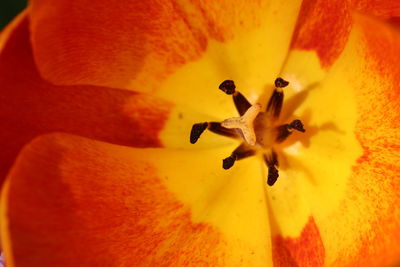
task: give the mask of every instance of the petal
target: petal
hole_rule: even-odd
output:
[[[351,24],[351,19],[348,0],[332,0],[328,1],[320,0],[303,0],[295,31],[293,37],[291,47],[292,49],[311,50],[316,52],[323,67],[326,68],[330,66],[341,53],[347,40]]]
[[[364,15],[369,15],[384,19],[388,19],[394,17],[400,17],[400,2],[398,1],[386,0],[353,0],[352,4],[354,9],[361,13],[366,14]]]
[[[0,141],[2,149],[0,156],[0,180],[1,182],[21,147],[37,135],[54,131],[62,131],[123,145],[146,147],[162,145],[159,135],[165,124],[173,105],[169,103],[150,96],[112,88],[89,86],[55,86],[43,80],[38,74],[33,60],[29,41],[28,22],[23,15],[2,34],[3,45],[0,49],[0,97],[2,105],[0,107]]]
[[[249,21],[257,20],[257,25],[253,28],[246,28],[229,26],[234,33],[231,38],[223,42],[209,41],[206,49],[198,59],[183,65],[155,86],[154,93],[163,98],[189,107],[198,112],[217,117],[221,120],[238,115],[232,104],[232,100],[219,90],[218,86],[226,79],[234,80],[238,90],[247,97],[252,104],[258,101],[266,102],[273,89],[273,84],[286,57],[301,1],[297,0],[286,0],[284,1],[259,1],[261,5],[254,14],[247,9],[254,9],[253,1],[236,1],[241,5],[235,5],[229,0],[229,4],[223,5],[225,1],[204,1],[207,5],[206,13],[225,14],[220,10],[226,10],[226,7],[234,7],[235,11],[226,11],[236,13],[247,14]],[[223,8],[213,7],[211,3],[221,3]],[[143,86],[138,87],[130,87],[135,90],[147,89]],[[246,7],[240,8],[243,3]],[[226,23],[231,20],[226,19]],[[213,17],[218,18],[217,14]]]
[[[226,148],[193,153],[189,151],[160,149],[135,149],[62,134],[53,134],[37,138],[23,149],[9,175],[2,196],[2,233],[6,261],[13,266],[173,266],[272,266],[271,260],[270,239],[263,183],[259,171],[259,161],[245,160],[237,164],[235,172],[221,169],[221,154],[228,152]]]
[[[353,14],[362,13],[366,15],[375,16],[384,19],[397,19],[400,15],[400,2],[389,0],[333,0],[329,1],[319,0],[303,0],[302,5],[291,45],[292,49],[311,50],[315,51],[319,58],[321,65],[325,68],[330,67],[339,56],[343,49],[348,39],[351,28]]]
[[[286,144],[287,157],[282,172],[283,179],[270,191],[269,198],[276,223],[279,227],[275,231],[274,251],[289,254],[299,266],[320,266],[322,262],[316,260],[319,256],[306,257],[299,259],[296,255],[301,254],[301,247],[293,245],[304,239],[304,234],[310,227],[310,217],[314,220],[318,235],[312,235],[313,244],[323,244],[325,258],[323,262],[325,266],[384,266],[398,260],[400,256],[400,211],[399,207],[400,137],[398,130],[400,126],[400,72],[397,66],[400,59],[400,34],[388,24],[362,15],[354,15],[348,42],[340,55],[329,69],[324,69],[315,52],[294,50],[289,56],[288,63],[285,67],[282,77],[292,77],[292,88],[288,88],[288,93],[302,100],[295,112],[295,117],[305,119],[306,136],[297,144]]]
[[[42,0],[31,1],[32,35],[34,54],[41,72],[45,78],[57,84],[89,84],[122,88],[145,92],[155,92],[164,97],[210,113],[221,106],[223,96],[215,97],[218,86],[223,80],[232,78],[239,82],[240,90],[247,90],[248,95],[265,91],[265,87],[272,84],[285,58],[287,52],[301,0],[269,1],[177,1],[94,1],[74,1]]]
[[[324,266],[325,256],[325,250],[318,228],[315,223],[314,219],[311,216],[303,229],[299,237],[293,238],[288,237],[284,238],[280,235],[275,236],[273,240],[273,257],[274,267],[297,266],[311,266],[313,267]]]
[[[27,10],[25,9],[19,14],[2,29],[1,28],[0,35],[0,49],[4,49],[2,48],[6,45],[5,44],[10,37],[10,36],[13,32],[13,30],[21,24],[21,21],[26,19],[27,15]]]

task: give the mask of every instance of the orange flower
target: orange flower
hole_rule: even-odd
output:
[[[396,1],[345,0],[221,1],[99,1],[32,0],[28,9],[3,31],[0,38],[1,138],[0,177],[5,179],[2,194],[1,235],[7,266],[368,266],[383,266],[400,259],[400,106],[400,37],[399,30],[400,4]],[[193,123],[225,119],[236,115],[230,99],[216,88],[223,80],[233,79],[242,93],[253,103],[266,101],[273,90],[272,83],[278,75],[291,82],[285,91],[282,120],[301,118],[307,133],[296,133],[278,146],[280,177],[273,187],[266,186],[267,170],[260,155],[244,159],[228,170],[221,169],[221,161],[238,145],[237,141],[206,133],[195,146],[189,143],[188,136]]]

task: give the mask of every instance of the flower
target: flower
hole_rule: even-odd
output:
[[[1,228],[3,248],[8,266],[203,266],[379,266],[392,263],[400,258],[399,173],[400,70],[396,67],[400,56],[400,37],[397,29],[400,6],[396,1],[339,0],[235,1],[94,1],[32,0],[28,9],[2,32],[0,44],[1,132],[1,177],[7,176],[2,190]],[[189,143],[188,136],[193,123],[224,119],[237,116],[230,99],[216,88],[223,80],[233,79],[242,93],[253,103],[269,97],[273,88],[272,83],[278,75],[289,81],[281,119],[296,117],[304,123],[306,133],[296,133],[279,146],[279,179],[271,188],[266,185],[267,168],[258,157],[246,158],[228,170],[222,169],[221,160],[232,152],[238,144],[227,138],[206,133],[195,146]]]

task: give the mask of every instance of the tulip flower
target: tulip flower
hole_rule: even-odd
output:
[[[347,266],[383,266],[396,263],[400,258],[400,68],[400,33],[399,29],[400,5],[397,1],[342,0],[226,1],[99,1],[32,0],[28,8],[3,30],[0,39],[1,141],[0,174],[3,184],[1,199],[1,236],[6,266]],[[236,150],[241,144],[248,149]]]

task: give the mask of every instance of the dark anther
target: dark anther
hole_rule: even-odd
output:
[[[234,81],[230,80],[226,80],[224,81],[220,84],[219,89],[220,89],[227,94],[230,95],[234,93],[235,93],[235,89],[236,87],[234,83]]]
[[[301,132],[305,132],[305,129],[303,127],[303,123],[299,120],[295,120],[291,122],[288,126],[289,128],[294,129]]]
[[[279,176],[279,173],[277,167],[279,165],[277,155],[275,151],[272,151],[271,154],[267,155],[268,154],[264,154],[264,160],[266,164],[268,167],[268,171],[267,184],[270,186],[272,186],[277,180]]]
[[[282,88],[286,87],[289,83],[289,82],[279,77],[275,80],[275,87]]]
[[[299,120],[294,120],[289,124],[285,124],[277,127],[277,134],[276,141],[278,142],[282,142],[290,135],[291,135],[293,130],[296,130],[300,132],[305,132],[305,130],[303,126],[303,123]]]
[[[234,154],[232,154],[232,155],[228,157],[223,160],[223,168],[227,170],[228,169],[230,169],[234,164],[237,158],[238,157]]]
[[[279,176],[279,173],[277,168],[273,165],[269,166],[268,167],[268,173],[267,184],[272,187],[277,180]]]
[[[193,144],[195,144],[199,138],[202,133],[207,129],[208,125],[208,123],[206,122],[202,123],[198,123],[193,125],[192,128],[190,135],[190,142]]]
[[[273,93],[269,100],[267,107],[267,112],[272,112],[273,116],[277,118],[278,117],[279,117],[282,107],[284,96],[284,94],[282,90],[280,89],[275,89],[273,92]]]
[[[241,116],[245,114],[245,113],[251,106],[250,102],[239,92],[237,92],[233,94],[233,98],[235,106],[237,110],[240,115]]]
[[[230,157],[225,158],[223,161],[223,167],[224,169],[228,169],[231,168],[236,160],[239,160],[255,155],[256,151],[248,145],[245,143],[243,143],[237,147],[232,153]]]

